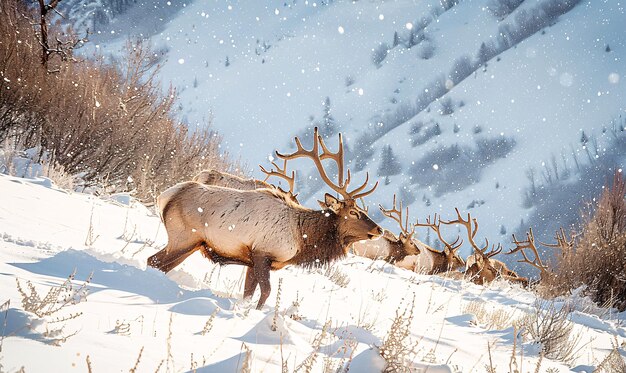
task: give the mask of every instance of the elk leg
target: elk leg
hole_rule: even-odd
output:
[[[261,295],[258,303],[256,308],[260,310],[264,304],[269,295],[271,291],[270,276],[271,262],[269,258],[263,257],[252,257],[254,275],[260,287]]]
[[[251,267],[247,267],[246,274],[244,289],[244,299],[252,297],[257,286],[258,282],[255,275],[254,271],[254,267],[250,266]]]

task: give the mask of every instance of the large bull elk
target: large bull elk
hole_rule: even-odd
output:
[[[407,256],[418,255],[420,251],[413,239],[413,235],[415,231],[414,226],[409,232],[408,213],[408,206],[406,210],[406,218],[403,226],[403,209],[401,201],[399,210],[396,205],[396,196],[394,193],[393,200],[393,208],[389,210],[380,205],[379,207],[383,215],[394,220],[399,224],[401,231],[397,237],[392,233],[386,230],[382,238],[378,240],[361,241],[353,243],[353,252],[357,255],[373,259],[382,259],[390,263],[395,264],[401,263]]]
[[[270,293],[270,272],[291,264],[311,267],[323,265],[346,255],[351,244],[357,241],[381,236],[383,231],[356,203],[357,199],[372,193],[379,183],[367,191],[368,174],[363,184],[349,192],[350,173],[343,179],[343,143],[339,135],[339,150],[336,154],[329,151],[315,128],[313,150],[306,151],[296,136],[297,151],[287,155],[276,153],[278,157],[285,160],[303,157],[312,159],[325,183],[344,199],[339,199],[327,193],[322,204],[323,211],[308,209],[287,199],[276,189],[239,190],[203,184],[193,181],[181,183],[169,188],[158,197],[157,202],[168,236],[166,247],[148,259],[148,264],[166,273],[181,263],[195,251],[200,250],[205,257],[219,264],[237,264],[247,266],[244,293],[245,298],[251,297],[259,284],[261,295],[257,305],[258,310],[262,307]],[[339,184],[333,183],[327,175],[322,164],[322,159],[333,158],[339,169]]]

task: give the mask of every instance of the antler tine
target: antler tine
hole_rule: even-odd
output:
[[[333,159],[336,163],[338,168],[338,178],[339,186],[342,187],[346,184],[349,184],[350,174],[348,170],[348,178],[344,181],[343,174],[344,176],[344,159],[343,142],[342,135],[343,134],[339,133],[339,146],[338,151],[334,153],[330,151],[324,142],[322,137],[316,133],[316,136],[318,136],[319,143],[322,149],[322,153],[320,157],[321,160],[329,159]]]
[[[452,244],[446,241],[443,237],[440,230],[440,224],[443,222],[445,225],[445,222],[441,220],[435,212],[432,222],[429,215],[426,219],[426,223],[419,223],[418,218],[413,226],[427,227],[433,230],[437,235],[440,241],[448,248],[452,251],[458,250],[462,246],[462,241],[457,245],[460,239],[458,236]]]
[[[535,240],[532,228],[526,233],[527,240],[523,241],[518,241],[514,233],[513,235],[512,233],[513,243],[517,246],[505,254],[512,254],[518,252],[520,252],[523,258],[517,262],[526,263],[538,269],[543,273],[547,271],[547,266],[543,264],[539,255],[537,248],[535,244]],[[535,259],[531,261],[526,254],[524,249],[532,249]]]
[[[400,202],[400,207],[398,210],[396,203],[396,194],[394,194],[393,199],[393,209],[386,209],[380,204],[379,207],[383,215],[396,221],[399,225],[401,230],[405,235],[408,234],[408,216],[407,219],[407,226],[405,227],[403,226],[403,222],[402,211],[403,209],[401,200]],[[408,206],[407,208],[407,215],[408,213]]]
[[[568,241],[565,231],[563,227],[561,227],[560,230],[555,233],[555,238],[557,242],[554,244],[550,244],[544,243],[540,241],[539,242],[542,246],[564,250],[569,249],[574,246],[575,237],[573,233],[572,236]]]
[[[365,203],[363,198],[360,198],[360,201],[362,205],[362,207],[361,207],[366,213],[367,215],[369,208],[370,207],[365,204],[367,203]]]
[[[490,251],[486,253],[486,256],[490,258],[501,253],[503,249],[502,245],[499,242],[497,247],[494,247],[492,244],[492,247]]]
[[[291,176],[288,176],[286,171],[287,165],[287,159],[284,159],[284,165],[282,169],[273,161],[270,163],[276,168],[275,172],[273,168],[268,171],[261,165],[259,165],[262,172],[266,174],[265,182],[272,176],[280,177],[288,182],[289,188],[289,192],[293,194],[294,190],[295,176],[296,174],[294,169],[291,173]]]
[[[467,214],[467,219],[463,219],[463,218],[458,208],[454,208],[457,215],[457,219],[449,221],[442,221],[440,222],[448,225],[455,224],[461,224],[466,228],[469,242],[475,252],[485,257],[489,257],[486,251],[489,246],[489,242],[487,238],[485,239],[486,243],[481,249],[475,242],[474,239],[478,230],[478,222],[476,218],[472,218],[470,213]],[[473,228],[471,227],[473,222]]]
[[[341,134],[339,136],[339,150],[333,153],[327,148],[316,126],[314,131],[313,145],[313,149],[309,151],[304,149],[298,137],[294,138],[298,149],[294,153],[290,154],[283,154],[277,151],[276,152],[277,157],[287,160],[303,157],[311,158],[316,166],[323,181],[333,190],[342,196],[346,200],[356,200],[372,193],[378,185],[378,181],[370,190],[360,193],[366,186],[369,179],[369,174],[366,174],[366,180],[364,184],[350,192],[346,191],[351,180],[351,174],[349,169],[345,181],[343,179],[343,170],[344,166],[343,151],[343,142]],[[339,180],[339,184],[333,183],[324,169],[322,160],[332,158],[336,163],[338,167]],[[322,148],[322,153],[320,156],[319,151],[320,145]]]

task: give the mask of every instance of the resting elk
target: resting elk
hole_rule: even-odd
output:
[[[291,176],[288,176],[286,171],[287,161],[285,160],[282,170],[274,161],[272,164],[276,169],[267,170],[260,165],[261,171],[266,174],[265,180],[247,179],[228,173],[216,170],[204,170],[197,174],[192,180],[204,184],[224,187],[241,190],[253,190],[263,188],[275,189],[281,192],[287,198],[296,203],[299,203],[297,199],[297,194],[293,194],[295,178],[295,171],[291,171]],[[281,187],[270,184],[266,181],[272,176],[279,177],[285,180],[289,187],[289,191],[285,191]]]
[[[381,211],[385,216],[394,220],[399,224],[401,231],[398,237],[385,229],[382,239],[371,241],[362,241],[353,243],[353,252],[357,255],[373,259],[382,259],[390,263],[398,265],[408,256],[419,254],[419,250],[412,238],[415,231],[414,226],[410,232],[408,229],[408,208],[407,206],[405,223],[403,226],[402,205],[400,201],[400,208],[396,208],[396,196],[394,193],[393,202],[393,208],[390,210],[384,209],[382,205],[378,205]],[[412,270],[412,268],[401,267]]]
[[[424,224],[416,221],[415,226],[430,228],[436,233],[440,241],[444,246],[443,252],[436,250],[427,245],[422,244],[420,255],[418,255],[416,262],[415,271],[432,275],[451,271],[455,271],[465,266],[464,260],[459,256],[458,251],[463,243],[458,236],[454,242],[450,243],[444,239],[441,233],[440,226],[443,221],[435,213],[433,221],[429,216]]]
[[[498,254],[503,250],[500,244],[497,248],[492,246],[490,251],[486,251],[489,247],[489,240],[485,239],[486,243],[482,248],[477,245],[474,240],[478,230],[478,223],[476,219],[471,217],[470,213],[467,214],[467,219],[463,219],[457,207],[456,209],[457,219],[455,220],[442,222],[445,224],[459,224],[465,227],[469,243],[472,247],[474,253],[468,257],[466,265],[466,275],[474,282],[481,285],[491,282],[499,277],[512,282],[517,282],[522,283],[525,287],[528,283],[528,279],[521,277],[515,272],[511,270],[501,261],[491,258]]]
[[[313,150],[306,151],[296,136],[297,151],[292,154],[285,155],[275,152],[279,158],[286,160],[302,157],[310,158],[314,163],[323,181],[344,199],[338,199],[326,192],[321,211],[309,209],[284,198],[276,189],[239,190],[203,184],[192,181],[180,183],[166,190],[156,199],[168,236],[168,242],[165,248],[148,258],[148,264],[166,273],[181,263],[194,252],[198,250],[207,258],[219,264],[237,264],[247,266],[243,298],[251,298],[258,284],[261,290],[261,295],[257,305],[257,310],[263,306],[271,290],[269,278],[271,270],[277,270],[292,264],[308,267],[320,266],[345,256],[351,244],[360,240],[378,238],[384,231],[356,204],[356,200],[373,192],[378,184],[366,191],[369,175],[361,186],[349,192],[350,172],[343,179],[343,143],[339,135],[339,151],[331,154],[315,128]],[[322,159],[329,159],[336,161],[339,171],[337,184],[332,182],[323,168]]]

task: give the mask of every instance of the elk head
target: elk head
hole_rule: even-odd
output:
[[[399,224],[401,231],[398,237],[398,242],[404,255],[416,255],[420,254],[420,250],[414,241],[413,236],[415,232],[415,225],[411,225],[411,230],[408,229],[409,225],[408,221],[409,217],[409,207],[406,208],[406,215],[403,226],[403,207],[401,201],[399,209],[396,206],[396,196],[394,193],[393,200],[393,208],[389,210],[384,208],[382,205],[379,205],[380,210],[385,216],[394,220]]]
[[[366,187],[369,180],[369,173],[366,173],[366,178],[363,184],[349,192],[348,187],[351,181],[351,174],[348,168],[347,176],[344,180],[344,171],[343,144],[342,135],[339,133],[339,149],[333,153],[328,149],[318,131],[318,127],[314,128],[313,147],[310,151],[304,149],[299,138],[295,138],[297,149],[293,154],[282,154],[276,151],[276,156],[286,161],[303,157],[311,159],[314,163],[323,181],[334,191],[344,198],[340,199],[326,193],[323,201],[318,201],[323,210],[324,214],[334,214],[344,218],[339,220],[339,231],[344,236],[339,238],[342,244],[346,244],[360,240],[377,238],[383,234],[383,230],[368,216],[366,211],[357,205],[356,201],[374,192],[377,186],[378,182],[369,190],[363,191]],[[336,163],[338,171],[338,183],[333,182],[325,171],[322,161],[326,159],[331,159]],[[323,152],[320,154],[320,147]]]

